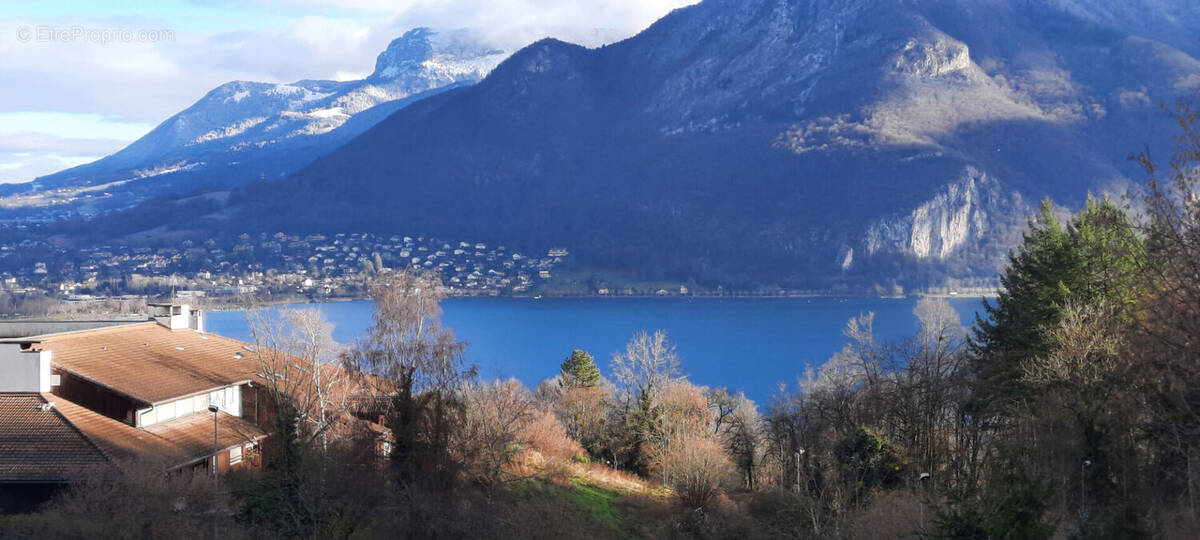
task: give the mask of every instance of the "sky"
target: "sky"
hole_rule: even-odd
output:
[[[0,0],[0,183],[23,182],[111,154],[153,129],[157,124],[194,103],[210,89],[230,81],[290,82],[305,79],[355,80],[370,74],[376,57],[390,41],[414,27],[477,28],[516,47],[547,35],[595,47],[595,35],[629,37],[676,8],[694,4],[696,0],[303,0],[126,0],[118,1]]]

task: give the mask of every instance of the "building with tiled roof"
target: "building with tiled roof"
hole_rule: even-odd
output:
[[[165,471],[189,467],[221,471],[258,462],[247,459],[267,433],[261,428],[268,404],[261,402],[256,363],[248,357],[254,348],[244,343],[204,333],[202,314],[185,306],[157,305],[150,319],[142,322],[118,321],[105,328],[87,324],[54,326],[60,333],[0,339],[0,492],[10,505],[23,494],[33,498],[46,494],[45,486],[64,485],[98,466],[128,465],[157,467]],[[14,330],[0,327],[0,336]]]
[[[53,400],[39,393],[0,394],[0,433],[5,434],[0,439],[0,482],[31,483],[59,483],[68,481],[91,468],[106,465],[107,461],[101,450],[52,405]]]
[[[100,381],[113,390],[148,404],[160,403],[173,398],[249,382],[255,371],[244,358],[250,346],[233,340],[191,331],[172,331],[152,321],[139,324],[41,338],[36,349],[53,351],[53,365],[84,379]]]
[[[145,427],[163,421],[205,410],[211,403],[236,416],[242,416],[242,388],[256,379],[257,365],[246,358],[253,348],[245,343],[188,329],[172,330],[152,321],[140,324],[30,338],[32,350],[52,352],[53,371],[60,377],[60,388],[55,393],[69,397],[83,405],[137,427]],[[96,392],[95,387],[103,387],[103,392]]]
[[[166,469],[202,463],[214,455],[214,425],[212,413],[194,414],[142,428],[136,428],[101,415],[58,396],[46,395],[63,417],[97,446],[111,463],[157,463]],[[217,412],[217,450],[226,451],[266,437],[266,432],[248,420],[222,412]]]

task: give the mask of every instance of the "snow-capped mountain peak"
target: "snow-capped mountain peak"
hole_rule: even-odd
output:
[[[431,59],[434,53],[433,45],[430,39],[438,34],[429,28],[417,28],[392,41],[384,52],[377,57],[375,70],[370,78],[378,80],[383,79],[391,80],[405,73],[417,71],[425,61]]]
[[[366,80],[376,84],[403,83],[412,79],[435,81],[445,81],[468,77],[480,79],[488,74],[495,66],[512,52],[487,43],[476,33],[470,30],[435,31],[429,28],[416,28],[391,42],[386,50],[378,56],[374,73]]]
[[[139,199],[160,189],[179,188],[169,184],[199,182],[235,185],[265,178],[279,178],[370,128],[389,114],[424,95],[453,86],[478,82],[513,51],[491,44],[474,29],[442,31],[418,27],[397,38],[377,58],[375,73],[359,81],[302,80],[290,83],[230,82],[215,88],[190,107],[163,122],[156,129],[119,152],[99,161],[40,178],[29,186],[33,190],[47,190],[48,197],[61,188],[75,188],[146,178],[136,172],[150,170],[186,171],[192,178],[163,180],[173,175],[161,174],[152,179],[162,186],[141,185]],[[107,201],[87,200],[87,205],[98,209],[127,206],[133,202],[118,195]],[[75,201],[54,199],[47,202],[48,207]]]

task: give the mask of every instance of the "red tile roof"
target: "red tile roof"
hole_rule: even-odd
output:
[[[60,396],[45,395],[46,399],[52,401],[63,416],[99,448],[111,460],[120,462],[127,461],[157,461],[172,465],[177,464],[185,458],[184,452],[169,441],[152,433],[133,427],[90,410],[65,399]]]
[[[169,441],[180,449],[188,459],[184,463],[195,461],[213,454],[214,443],[212,414],[202,412],[143,428],[144,430]],[[267,434],[252,423],[244,419],[221,412],[218,416],[217,429],[217,448],[222,451],[232,447],[264,438]]]
[[[188,465],[213,455],[213,414],[201,412],[140,429],[127,425],[52,394],[0,394],[0,481],[63,482],[89,468],[115,462],[153,463],[166,469]],[[28,338],[38,349],[52,351],[51,361],[57,368],[144,403],[157,404],[261,378],[253,347],[242,342],[189,330],[171,330],[151,321],[146,323]],[[217,446],[220,451],[265,437],[266,433],[251,422],[222,412],[218,413]],[[55,407],[42,407],[52,401]]]
[[[103,451],[108,458],[117,462],[137,461],[143,463],[155,463],[166,469],[189,464],[213,454],[213,425],[211,413],[202,412],[139,429],[99,414],[57,396],[46,395],[47,399],[53,400],[64,417]],[[247,420],[221,412],[218,417],[218,446],[221,451],[248,442],[256,441],[266,436],[265,432]]]
[[[66,482],[93,468],[105,466],[107,461],[104,455],[81,431],[77,429],[55,408],[45,407],[47,401],[42,394],[0,394],[0,482]]]
[[[154,322],[33,338],[41,340],[36,348],[52,351],[52,363],[61,369],[148,404],[156,404],[256,379],[257,363],[251,359],[250,346],[239,341],[189,330],[171,330]]]

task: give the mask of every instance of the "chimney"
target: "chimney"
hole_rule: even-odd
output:
[[[189,315],[188,327],[200,333],[205,333],[204,322],[204,310],[197,308],[188,311]]]
[[[199,309],[193,309],[187,304],[147,304],[150,311],[150,316],[160,325],[173,330],[191,329],[200,332],[204,332],[203,311]]]
[[[34,351],[28,344],[14,343],[0,344],[0,392],[25,393],[43,393],[50,392],[53,381],[51,374],[51,351]]]

